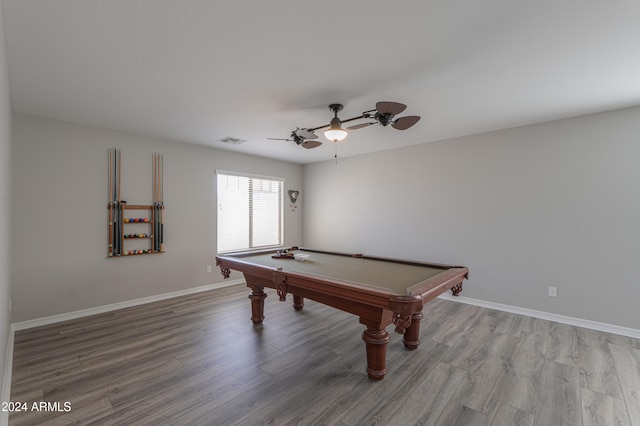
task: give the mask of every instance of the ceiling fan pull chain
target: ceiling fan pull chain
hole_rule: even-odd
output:
[[[337,157],[338,150],[338,146],[337,142],[334,141],[335,151],[335,152],[334,156],[336,165],[338,164],[338,155]]]

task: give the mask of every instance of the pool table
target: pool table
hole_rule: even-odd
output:
[[[302,309],[306,298],[322,303],[358,316],[361,324],[367,326],[362,335],[366,349],[368,378],[382,380],[386,373],[386,347],[391,338],[385,328],[393,322],[396,332],[404,335],[403,342],[405,347],[412,350],[418,347],[423,305],[450,289],[455,296],[462,291],[462,281],[468,277],[468,268],[464,267],[379,257],[314,250],[307,248],[292,247],[284,250],[257,251],[217,255],[216,262],[225,278],[229,278],[231,269],[242,272],[250,290],[252,320],[254,324],[262,324],[264,316],[265,287],[275,289],[282,302],[289,293],[293,296],[293,306],[296,311]],[[307,260],[295,260],[293,255],[307,255]]]

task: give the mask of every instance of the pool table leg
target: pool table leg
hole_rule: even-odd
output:
[[[268,296],[264,292],[264,288],[260,286],[251,286],[252,291],[248,297],[251,301],[251,308],[252,314],[251,319],[254,325],[262,324],[264,318],[264,299]]]
[[[367,363],[366,371],[370,379],[377,380],[382,380],[387,372],[386,367],[386,348],[390,338],[388,332],[378,324],[367,324],[367,329],[363,332],[362,337],[365,342],[366,347]]]
[[[414,350],[419,346],[420,342],[419,338],[420,328],[420,323],[424,316],[421,311],[413,314],[411,320],[411,324],[405,331],[403,341],[405,347],[410,350]]]
[[[304,305],[304,297],[296,295],[293,295],[293,306],[296,311],[302,310]]]
[[[452,294],[455,296],[459,296],[459,295],[462,291],[462,282],[458,284],[451,288]]]

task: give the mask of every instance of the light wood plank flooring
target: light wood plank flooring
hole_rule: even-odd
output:
[[[282,304],[271,290],[265,304],[265,324],[252,326],[247,287],[236,286],[17,332],[15,338],[11,400],[26,402],[30,412],[10,414],[10,425],[231,425],[301,425],[413,425],[640,425],[640,341],[633,339],[439,299],[425,306],[420,347],[414,351],[404,350],[400,335],[393,335],[388,348],[388,373],[384,381],[369,381],[365,372],[365,349],[360,336],[364,328],[356,317],[307,300],[303,312],[293,311],[290,300]],[[62,412],[31,411],[32,403],[59,402]],[[69,402],[72,410],[65,412],[64,402]]]

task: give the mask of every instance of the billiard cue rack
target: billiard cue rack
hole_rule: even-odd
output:
[[[118,257],[135,255],[164,253],[163,233],[164,229],[163,174],[163,158],[161,154],[153,153],[152,181],[153,191],[153,203],[149,205],[130,205],[121,198],[120,188],[121,184],[121,151],[116,148],[109,149],[108,206],[108,257]]]

